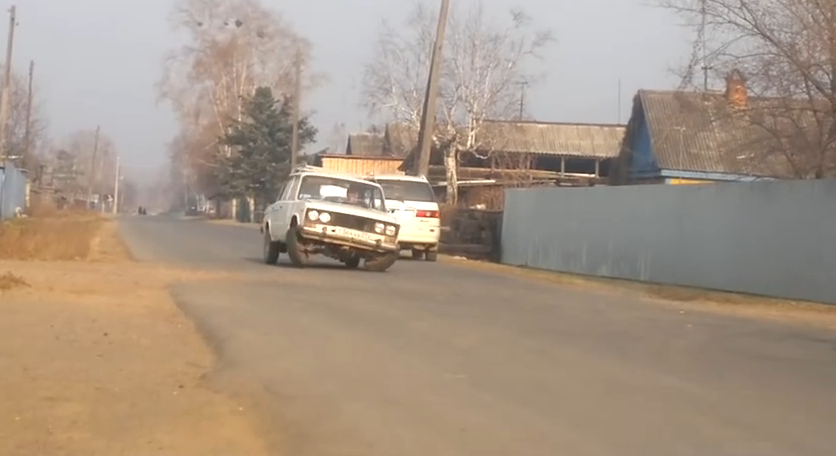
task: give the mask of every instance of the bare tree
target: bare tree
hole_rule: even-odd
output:
[[[345,151],[348,138],[348,132],[344,123],[339,123],[335,122],[332,127],[327,139],[327,144],[329,153],[341,153]]]
[[[782,162],[795,178],[820,178],[836,175],[836,44],[836,2],[816,0],[662,0],[662,6],[680,14],[696,32],[693,55],[683,74],[683,86],[704,84],[704,74],[709,84],[737,70],[745,76],[746,90],[751,93],[744,111],[748,126],[755,133],[751,142],[752,160]]]
[[[8,148],[11,156],[25,156],[24,167],[30,167],[37,162],[36,158],[33,154],[39,151],[46,139],[47,124],[41,108],[41,103],[37,86],[33,86],[33,93],[32,114],[30,119],[29,140],[29,148],[27,152],[26,125],[26,116],[28,107],[28,79],[14,72],[10,89],[9,108],[9,115],[7,127],[7,134]]]
[[[530,17],[515,9],[505,21],[494,20],[487,12],[482,2],[477,2],[468,7],[451,8],[445,39],[436,124],[433,140],[435,147],[444,151],[448,202],[455,203],[458,195],[457,170],[460,151],[475,153],[481,149],[478,134],[484,120],[512,118],[518,116],[519,82],[524,79],[534,84],[539,78],[528,65],[539,59],[540,53],[554,40],[549,30],[532,30]],[[384,23],[374,49],[374,57],[365,67],[363,83],[363,102],[372,113],[382,111],[388,115],[388,120],[405,123],[418,130],[435,28],[436,12],[423,4],[418,4],[402,27]]]
[[[116,151],[115,142],[106,134],[100,131],[97,151],[93,154],[96,147],[96,130],[79,130],[69,134],[62,142],[62,147],[58,150],[69,155],[64,157],[62,161],[70,161],[74,177],[68,181],[68,188],[61,190],[75,192],[82,191],[92,185],[93,193],[98,194],[112,193],[116,166]]]
[[[213,170],[218,155],[230,156],[234,151],[220,144],[218,139],[227,134],[231,125],[242,117],[242,100],[260,86],[269,87],[279,96],[289,95],[294,85],[294,60],[299,54],[305,66],[309,62],[310,44],[295,32],[279,13],[266,7],[257,0],[178,0],[169,18],[174,29],[188,35],[188,43],[171,52],[166,59],[163,78],[158,83],[159,99],[170,102],[178,118],[181,130],[172,147],[180,157],[177,165],[189,171],[198,184],[211,187]],[[304,86],[308,88],[320,82],[322,75],[307,73]]]

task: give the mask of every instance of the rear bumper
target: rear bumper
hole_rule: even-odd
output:
[[[398,237],[398,243],[405,248],[410,248],[414,246],[434,246],[438,244],[440,239],[440,227],[436,226],[408,227],[402,226],[401,231]]]
[[[303,239],[312,240],[324,243],[329,244],[381,253],[400,251],[399,243],[391,237],[380,235],[372,235],[373,239],[369,240],[359,239],[333,232],[329,226],[321,225],[323,226],[306,226],[302,227],[300,234]]]

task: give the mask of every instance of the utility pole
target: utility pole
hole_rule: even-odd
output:
[[[621,125],[621,119],[622,103],[621,105],[622,97],[622,82],[621,78],[618,79],[617,102],[617,123]]]
[[[295,74],[294,78],[293,113],[291,140],[291,169],[295,168],[298,160],[299,138],[300,108],[301,104],[300,100],[301,94],[302,61],[301,50],[297,50],[295,58]]]
[[[9,101],[12,72],[11,73],[12,56],[14,45],[14,34],[16,26],[16,6],[12,5],[9,10],[10,17],[5,60],[5,73],[2,91],[2,95],[0,95],[0,149],[7,160],[10,158],[10,151],[8,147],[7,134],[7,128],[9,112]]]
[[[97,176],[104,178],[105,176],[105,164],[107,163],[110,156],[110,150],[104,150],[100,161],[100,165],[97,172]],[[100,211],[103,215],[106,213],[105,201],[104,196],[104,182],[102,182],[99,188],[100,194],[99,192]]]
[[[520,95],[519,110],[518,118],[521,122],[524,118],[525,96],[528,83],[527,81],[522,81],[518,83],[520,86]]]
[[[441,0],[437,29],[432,55],[423,107],[418,140],[418,157],[414,161],[413,174],[421,176],[428,176],[432,147],[433,132],[435,125],[436,103],[442,51],[449,7],[449,0]]]
[[[114,186],[114,199],[113,203],[112,212],[114,215],[118,214],[119,202],[119,195],[121,176],[121,167],[120,156],[117,155],[116,162],[116,174]]]
[[[33,89],[34,67],[34,60],[30,61],[28,79],[28,88],[25,123],[24,144],[23,154],[24,158],[31,154],[31,118],[33,106]]]
[[[88,182],[87,197],[87,204],[89,210],[89,205],[92,198],[93,185],[94,183],[96,172],[96,162],[98,151],[99,140],[100,134],[100,126],[97,126],[95,134],[94,145],[92,155],[91,166],[91,170]]]
[[[709,89],[709,73],[711,69],[708,64],[707,59],[707,39],[706,35],[707,19],[707,11],[706,0],[701,0],[701,23],[700,34],[702,58],[701,67],[703,74],[703,91],[707,93]]]

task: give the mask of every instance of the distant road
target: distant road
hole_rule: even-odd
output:
[[[385,274],[345,270],[332,265],[301,270],[260,265],[260,234],[252,229],[161,217],[132,217],[122,221],[122,232],[138,259],[247,273],[247,282],[182,285],[173,291],[179,304],[207,336],[219,354],[218,384],[241,396],[251,395],[264,418],[265,432],[290,455],[472,456],[831,456],[836,454],[836,335],[827,331],[692,312],[634,297],[541,284],[459,266],[402,260]]]

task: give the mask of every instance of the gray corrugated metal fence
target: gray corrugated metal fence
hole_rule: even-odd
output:
[[[0,220],[14,217],[16,208],[25,209],[26,201],[26,190],[27,178],[25,172],[19,169],[12,162],[5,162],[0,168]]]
[[[769,181],[676,186],[658,185],[618,187],[506,189],[502,236],[502,263],[582,274],[731,291],[836,304],[836,180],[812,181]]]

